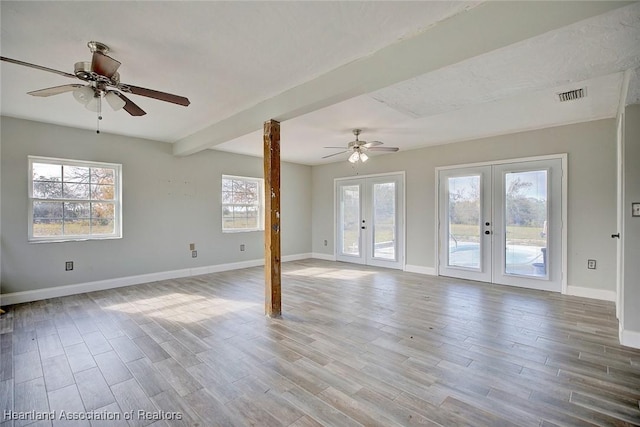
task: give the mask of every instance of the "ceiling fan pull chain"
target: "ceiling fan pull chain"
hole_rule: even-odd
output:
[[[99,127],[101,119],[102,121],[101,108],[101,97],[99,94],[97,101],[97,128],[96,133],[99,134],[100,132]]]

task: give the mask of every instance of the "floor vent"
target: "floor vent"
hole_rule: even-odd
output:
[[[557,94],[560,102],[564,102],[576,100],[583,98],[586,96],[586,88],[579,88],[581,89],[577,89],[559,93]]]

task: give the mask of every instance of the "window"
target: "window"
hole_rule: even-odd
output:
[[[264,208],[263,197],[263,179],[223,175],[222,180],[222,232],[252,231],[264,230],[263,219],[263,212]]]
[[[68,241],[79,240],[121,238],[121,165],[29,156],[29,241],[36,242]]]

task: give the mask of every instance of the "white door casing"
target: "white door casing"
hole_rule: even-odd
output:
[[[566,154],[480,164],[448,167],[437,169],[438,187],[438,274],[448,276],[494,283],[561,292],[566,290],[566,229],[564,225],[566,218],[566,176],[563,172],[566,168]]]
[[[335,180],[336,232],[336,260],[342,261],[398,269],[404,268],[404,173],[396,173]]]

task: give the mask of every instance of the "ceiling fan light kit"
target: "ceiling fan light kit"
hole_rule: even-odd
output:
[[[370,142],[359,140],[359,136],[362,131],[361,129],[355,129],[352,131],[356,138],[355,140],[348,143],[345,150],[322,157],[323,159],[350,152],[351,153],[347,160],[354,165],[359,162],[366,162],[369,158],[365,151],[397,152],[400,149],[396,147],[379,147],[384,144],[379,141],[370,141]],[[324,147],[327,148],[342,148],[340,147]]]
[[[97,93],[95,96],[90,99],[89,100],[85,105],[85,108],[90,111],[100,113],[101,107],[101,96]]]
[[[114,111],[118,111],[124,107],[126,103],[118,96],[117,92],[113,91],[108,91],[105,95],[104,97],[110,106]]]
[[[84,85],[72,84],[38,90],[27,93],[34,96],[46,97],[71,91],[75,99],[89,110],[98,113],[98,122],[102,119],[101,114],[102,97],[103,97],[114,111],[123,109],[132,116],[141,116],[147,113],[124,95],[123,92],[151,98],[184,106],[188,106],[190,102],[188,98],[163,92],[125,84],[120,82],[120,76],[117,71],[122,63],[106,55],[110,50],[108,46],[103,43],[91,40],[87,44],[92,54],[92,60],[76,62],[74,66],[74,74],[69,73],[10,58],[0,56],[0,60],[15,64],[53,73],[70,78],[77,78],[89,84]],[[99,133],[99,126],[96,132]]]
[[[87,86],[82,86],[75,89],[72,93],[75,99],[80,103],[86,106],[89,101],[94,97],[94,92],[91,87]]]
[[[354,151],[348,159],[349,162],[353,163],[357,163],[358,161],[365,162],[368,160],[368,156],[366,154],[359,151]]]

